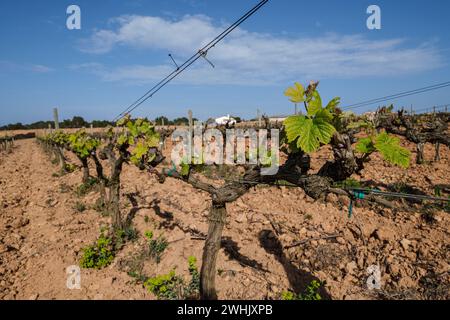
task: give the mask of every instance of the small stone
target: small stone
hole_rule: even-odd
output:
[[[404,239],[400,241],[400,243],[404,250],[407,251],[409,250],[411,243],[411,241],[407,239]]]
[[[39,296],[39,294],[35,294],[31,295],[28,299],[29,300],[37,300]]]
[[[395,240],[395,234],[392,230],[382,227],[384,228],[380,228],[375,231],[375,236],[378,240],[387,242]]]
[[[0,254],[3,253],[8,252],[9,250],[7,246],[3,244],[0,243]]]
[[[355,269],[359,268],[358,267],[356,262],[354,261],[347,263],[346,268],[345,267],[347,274],[353,275],[354,273],[355,275]]]

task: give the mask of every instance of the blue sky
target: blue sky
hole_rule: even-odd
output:
[[[139,108],[133,115],[154,118],[162,114],[170,118],[184,116],[189,108],[201,119],[228,114],[249,118],[255,117],[257,108],[270,115],[287,114],[293,111],[293,106],[283,94],[284,89],[297,81],[305,84],[312,80],[321,80],[319,90],[324,99],[340,96],[344,105],[418,88],[450,80],[449,54],[450,50],[450,2],[445,0],[398,0],[394,1],[336,0],[310,1],[270,0],[268,4],[246,22],[228,38],[209,52],[208,57],[216,65],[215,70],[201,60]],[[35,1],[1,0],[0,8],[0,125],[13,122],[27,123],[51,118],[52,107],[59,107],[61,119],[79,115],[87,119],[111,119],[173,69],[168,52],[180,63],[256,3],[258,0],[183,0],[157,1],[131,0],[127,1],[47,0]],[[396,100],[395,105],[419,108],[450,103],[450,88]],[[82,30],[67,30],[66,25],[66,7],[76,3],[81,9]],[[382,16],[382,30],[367,30],[367,7],[372,4],[380,5]],[[373,109],[376,105],[357,110],[362,111]]]

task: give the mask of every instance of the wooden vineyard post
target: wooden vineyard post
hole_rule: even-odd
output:
[[[189,159],[192,160],[193,150],[193,115],[192,110],[188,110],[188,115],[189,133],[188,143],[189,145]],[[190,161],[189,162],[190,164]]]
[[[58,110],[59,109],[55,108],[53,110],[54,121],[55,125],[55,129],[58,130],[59,130],[59,123],[58,114]]]
[[[257,109],[257,115],[258,123],[258,127],[261,128],[262,124],[261,113],[259,109]]]

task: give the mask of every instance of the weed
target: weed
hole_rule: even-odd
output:
[[[101,213],[102,216],[106,216],[109,214],[107,210],[105,201],[104,201],[101,197],[96,200],[94,205],[92,207],[95,211]]]
[[[310,214],[306,214],[304,218],[306,219],[304,220],[312,220],[313,218],[314,217]]]
[[[66,162],[64,169],[66,173],[70,173],[74,172],[77,168],[77,166],[73,164],[67,163]]]
[[[147,223],[149,222],[149,218],[146,214],[146,216],[144,216],[144,222]]]
[[[167,241],[164,237],[161,236],[156,239],[153,239],[153,235],[154,236],[152,231],[146,231],[145,235],[149,242],[149,253],[150,257],[156,261],[156,263],[159,263],[161,259],[162,254],[168,246],[169,245]]]
[[[342,189],[351,188],[361,188],[361,182],[357,180],[350,178],[340,182],[335,182],[333,186],[337,188],[344,188]]]
[[[115,236],[115,241],[114,246],[116,250],[118,250],[122,248],[126,241],[133,241],[137,240],[138,236],[138,232],[135,228],[131,227],[126,227],[126,228],[119,230],[116,231]]]
[[[102,230],[101,234],[96,243],[83,249],[83,255],[80,262],[80,266],[84,268],[88,268],[101,269],[106,266],[110,264],[113,260],[115,255],[113,243],[112,239],[105,236],[103,230]]]
[[[282,300],[322,300],[322,298],[319,292],[320,288],[325,285],[325,282],[322,282],[317,280],[313,280],[308,286],[305,290],[303,294],[298,294],[298,295],[294,293],[289,291],[285,292],[283,292],[281,296]]]
[[[98,182],[99,181],[95,178],[91,178],[93,177],[89,178],[88,182],[82,184],[77,187],[76,194],[81,197],[82,196],[86,195],[94,189],[94,187]]]
[[[186,285],[184,281],[180,276],[176,275],[175,270],[171,270],[168,274],[162,275],[147,279],[144,283],[144,286],[151,292],[156,295],[158,299],[176,300],[179,299],[198,299],[200,288],[200,275],[197,268],[197,261],[195,257],[192,256],[188,258],[188,269],[191,276],[190,282]]]
[[[144,284],[147,289],[154,294],[155,294],[158,299],[175,300],[180,299],[180,292],[182,291],[183,279],[175,274],[175,270],[171,270],[168,274],[162,275],[147,279]]]
[[[197,264],[197,260],[194,256],[190,256],[188,259],[188,269],[191,276],[191,279],[189,283],[184,289],[184,295],[186,299],[196,299],[199,297],[200,287],[200,275],[198,271]]]
[[[148,278],[144,275],[135,271],[130,271],[129,270],[128,275],[136,280],[136,283],[144,283],[146,282]]]
[[[79,201],[77,201],[74,206],[74,208],[77,212],[81,213],[85,211],[86,209],[86,205],[83,203]]]

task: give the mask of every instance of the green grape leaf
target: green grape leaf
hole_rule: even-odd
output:
[[[151,147],[155,148],[159,147],[160,137],[158,133],[154,133],[147,137],[147,138],[146,142],[149,147]]]
[[[128,142],[129,140],[128,136],[126,134],[122,134],[118,137],[117,142],[117,143],[120,147],[121,146]]]
[[[321,143],[325,144],[329,143],[336,130],[334,126],[330,122],[332,118],[332,114],[326,109],[321,109],[316,112],[315,117],[293,116],[287,118],[284,123],[289,144],[297,139],[296,146],[308,154],[315,151],[319,148]]]
[[[326,109],[332,112],[337,108],[335,107],[338,107],[340,103],[340,97],[336,97],[334,98],[327,104]]]
[[[296,140],[299,137],[301,129],[304,126],[307,119],[305,116],[298,115],[296,116],[291,116],[286,119],[285,119],[284,123],[287,139],[288,137],[288,142],[292,142]]]
[[[366,128],[370,127],[370,125],[367,121],[361,120],[358,121],[349,123],[347,126],[347,129],[353,129]]]
[[[309,100],[308,101],[308,114],[309,116],[313,116],[322,109],[322,101],[319,93],[315,90],[314,90],[311,95]]]
[[[133,164],[138,165],[140,164],[143,158],[147,153],[149,149],[148,148],[142,141],[141,141],[136,144],[135,148],[131,151],[131,155],[130,159]]]
[[[375,139],[375,147],[382,155],[385,160],[395,165],[405,168],[409,167],[410,161],[410,151],[400,146],[400,140],[396,137],[390,135],[385,132],[379,134]]]
[[[371,138],[370,137],[366,137],[359,140],[355,147],[356,151],[363,154],[368,154],[372,153],[376,150],[375,147],[375,146]]]
[[[319,112],[315,118],[314,117],[313,123],[313,127],[318,128],[313,130],[315,130],[316,138],[319,142],[323,144],[327,144],[330,142],[333,135],[336,131],[335,127],[331,124],[326,116],[323,116],[319,117]],[[307,152],[311,152],[316,150],[311,150],[313,151],[304,151]]]
[[[190,167],[189,165],[185,163],[181,163],[181,169],[180,173],[183,177],[187,177],[188,176],[190,171]]]
[[[296,82],[293,87],[290,87],[284,92],[285,96],[289,97],[291,102],[296,103],[300,103],[304,101],[305,101],[304,96],[305,92],[304,87],[300,84]]]

